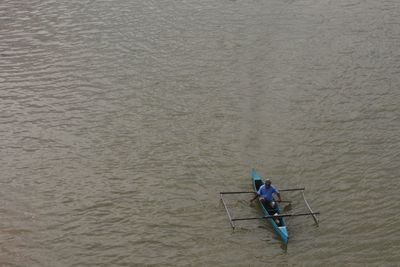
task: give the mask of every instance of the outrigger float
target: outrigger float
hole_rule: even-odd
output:
[[[289,239],[289,235],[286,224],[285,219],[287,217],[308,216],[312,216],[317,227],[319,223],[317,216],[320,212],[313,212],[309,204],[306,199],[304,194],[305,188],[280,189],[279,192],[292,191],[300,191],[305,204],[309,212],[305,213],[299,213],[287,214],[281,213],[279,205],[276,203],[274,208],[268,207],[264,205],[259,201],[259,205],[261,206],[264,216],[260,217],[233,218],[232,217],[223,196],[227,194],[255,194],[263,183],[260,177],[257,173],[255,169],[252,169],[251,175],[254,191],[225,192],[220,192],[220,197],[228,216],[231,225],[234,230],[236,226],[235,221],[251,220],[266,219],[270,224],[278,236],[280,237],[284,244],[288,244]],[[281,201],[284,202],[291,203],[291,201]]]

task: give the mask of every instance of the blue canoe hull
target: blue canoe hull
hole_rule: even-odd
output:
[[[289,238],[284,218],[279,218],[278,223],[273,219],[270,218],[266,219],[270,224],[278,236],[282,239],[283,243],[287,244]],[[261,178],[257,173],[255,169],[252,169],[252,170],[251,174],[253,187],[255,191],[258,191],[258,189],[263,183],[262,179]],[[273,211],[267,208],[259,202],[263,212],[265,216],[272,215],[275,213],[281,214],[280,213],[279,205],[277,203],[277,208]]]

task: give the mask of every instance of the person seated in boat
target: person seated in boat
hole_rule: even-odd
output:
[[[250,202],[253,202],[255,199],[259,198],[260,202],[267,207],[269,207],[272,209],[276,208],[275,207],[275,201],[273,196],[276,195],[278,199],[276,200],[279,202],[283,201],[282,200],[278,189],[271,184],[271,180],[270,179],[266,179],[264,183],[259,189],[254,197]]]

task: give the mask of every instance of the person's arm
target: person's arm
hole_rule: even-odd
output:
[[[259,195],[257,194],[259,193],[255,193],[255,196],[250,200],[251,204],[255,199],[257,199]]]
[[[255,192],[255,194],[254,198],[250,200],[251,203],[256,199],[262,195],[262,193],[263,185],[257,190],[259,191]]]
[[[278,198],[278,200],[276,201],[281,202],[282,200],[279,192],[276,193],[276,194]]]

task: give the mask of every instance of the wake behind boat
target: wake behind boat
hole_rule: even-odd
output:
[[[310,212],[304,213],[282,214],[279,205],[276,203],[273,208],[261,203],[261,200],[259,203],[263,212],[263,216],[261,217],[232,218],[231,214],[223,197],[223,195],[228,194],[256,194],[260,187],[264,184],[261,178],[257,173],[254,167],[251,172],[251,177],[254,191],[225,192],[220,192],[220,197],[228,216],[231,225],[234,230],[236,226],[235,223],[236,221],[249,220],[266,219],[272,227],[275,232],[280,238],[284,244],[287,244],[289,240],[289,235],[286,224],[285,219],[287,217],[308,216],[312,216],[317,226],[318,226],[318,219],[316,216],[320,212],[313,212],[310,206],[305,198],[304,192],[305,188],[299,188],[285,189],[279,190],[280,192],[287,191],[301,191],[302,196],[306,206]],[[289,201],[283,201],[286,202],[291,202]]]

